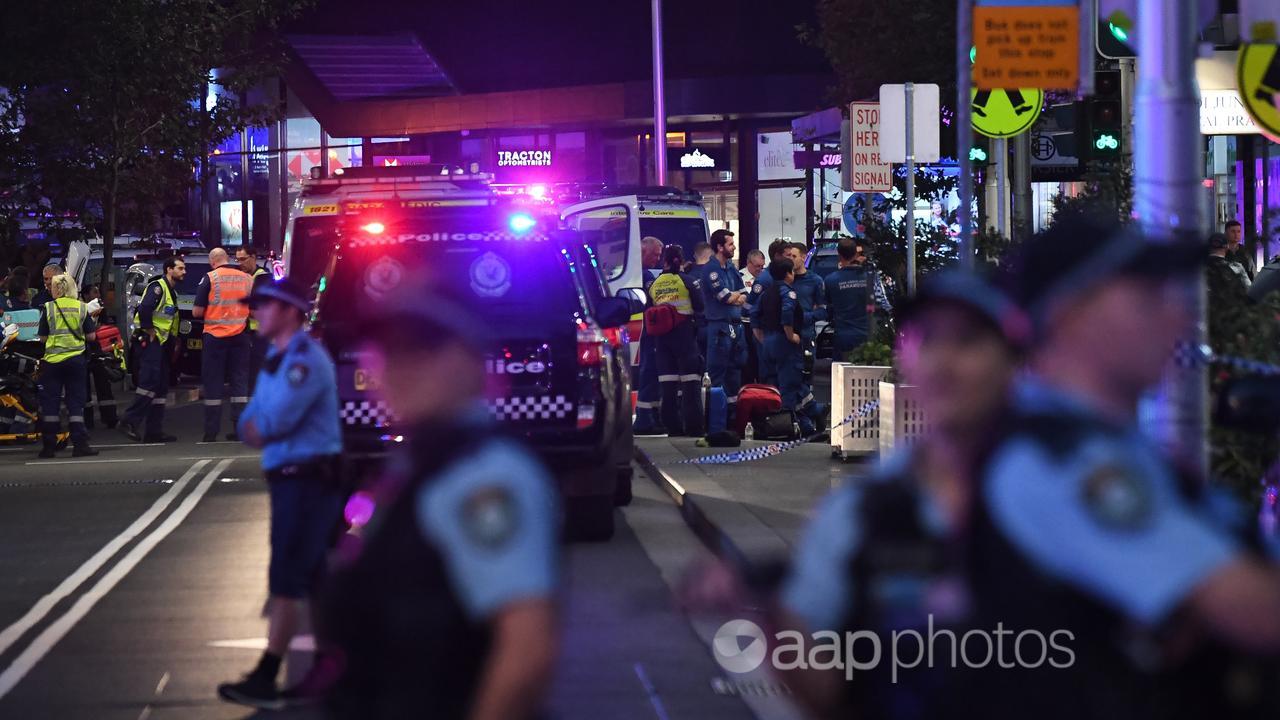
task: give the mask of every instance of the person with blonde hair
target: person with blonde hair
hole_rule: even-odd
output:
[[[57,436],[61,423],[59,412],[65,395],[74,457],[81,457],[97,455],[90,445],[84,417],[88,372],[88,360],[85,350],[86,342],[95,338],[96,326],[85,304],[80,301],[76,282],[70,275],[63,273],[51,277],[48,288],[53,299],[43,304],[39,332],[44,344],[40,389],[42,449],[38,457],[45,459],[54,457],[57,447]]]

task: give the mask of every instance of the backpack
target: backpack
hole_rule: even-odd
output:
[[[661,304],[646,309],[644,313],[644,332],[652,336],[661,336],[669,333],[686,320],[671,304]]]

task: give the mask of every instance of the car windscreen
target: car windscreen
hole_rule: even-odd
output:
[[[544,333],[550,327],[568,327],[575,315],[583,315],[590,307],[575,273],[574,259],[554,237],[536,232],[518,236],[502,231],[474,231],[463,218],[425,219],[386,227],[385,236],[358,235],[344,242],[330,277],[325,278],[320,296],[320,315],[325,326],[349,326],[360,316],[356,309],[375,306],[395,293],[411,292],[425,283],[445,288],[448,294],[465,300],[473,313],[498,332]]]
[[[313,286],[325,269],[337,242],[340,218],[336,216],[299,217],[295,222],[289,241],[288,275],[305,287]]]
[[[639,220],[639,225],[641,238],[652,236],[661,240],[664,246],[673,244],[678,245],[683,249],[686,260],[693,260],[693,247],[699,243],[708,241],[706,225],[702,217],[646,217],[642,215]]]
[[[189,260],[185,262],[186,272],[183,280],[177,283],[175,289],[178,296],[189,296],[193,299],[197,292],[198,286],[200,282],[208,273],[212,271],[212,267],[206,262],[193,262]]]

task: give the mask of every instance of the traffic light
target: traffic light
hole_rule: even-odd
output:
[[[1120,156],[1124,121],[1122,102],[1121,81],[1120,71],[1102,70],[1095,73],[1095,95],[1086,101],[1089,133],[1086,137],[1088,152],[1093,159],[1108,159]]]
[[[1132,58],[1137,56],[1137,44],[1135,35],[1137,11],[1136,0],[1097,0],[1097,24],[1095,39],[1098,52],[1104,57],[1112,59]]]

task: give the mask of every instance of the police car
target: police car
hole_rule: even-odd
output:
[[[557,219],[484,191],[486,176],[443,174],[411,168],[350,169],[343,179],[338,206],[328,222],[332,243],[318,281],[313,328],[335,359],[347,466],[367,469],[400,438],[397,423],[382,399],[373,357],[366,350],[356,309],[376,303],[425,276],[467,299],[472,310],[484,320],[491,391],[485,400],[492,414],[507,430],[523,438],[555,468],[565,497],[569,535],[590,540],[608,539],[614,531],[614,506],[630,499],[630,390],[626,372],[627,345],[623,328],[635,307],[626,299],[609,296],[596,260],[578,233],[556,230]],[[310,272],[312,247],[300,245],[300,230],[295,224],[289,272]]]

